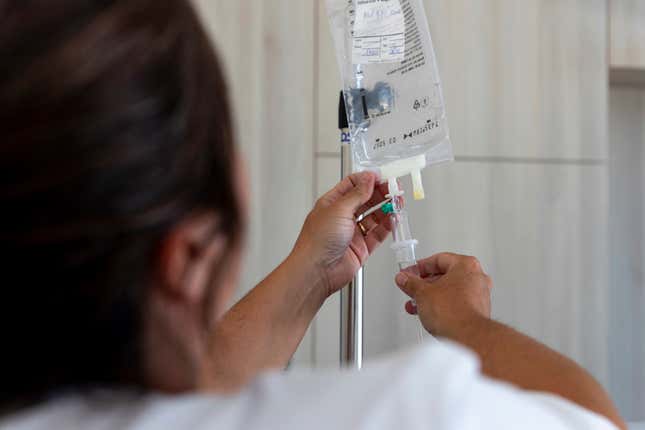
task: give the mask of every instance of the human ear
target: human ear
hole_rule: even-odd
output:
[[[161,293],[173,299],[182,301],[189,305],[198,305],[203,301],[212,278],[214,265],[224,256],[225,238],[221,233],[217,233],[217,216],[211,213],[190,216],[176,226],[165,236],[160,245],[157,263],[157,269],[158,287]]]

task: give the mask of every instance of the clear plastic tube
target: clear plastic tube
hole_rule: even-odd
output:
[[[410,230],[408,213],[403,207],[403,202],[401,196],[393,197],[392,204],[392,211],[390,215],[393,228],[393,241],[391,248],[394,252],[396,261],[401,271],[415,271],[418,276],[416,253],[416,248],[418,241],[413,238]]]
[[[418,241],[413,238],[410,227],[408,213],[403,207],[403,201],[401,196],[393,197],[390,216],[393,228],[393,242],[391,247],[394,252],[396,261],[400,271],[409,273],[420,277],[416,256],[416,248]],[[423,343],[423,327],[419,326],[417,334],[417,339],[419,343]],[[414,299],[412,304],[416,306]]]

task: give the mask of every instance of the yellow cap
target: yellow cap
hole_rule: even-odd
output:
[[[414,200],[421,200],[425,199],[425,193],[420,169],[411,172]]]

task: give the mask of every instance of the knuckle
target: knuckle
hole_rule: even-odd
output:
[[[314,208],[314,210],[316,210],[329,206],[329,204],[328,199],[324,196],[319,198],[315,201]]]
[[[466,257],[465,257],[463,262],[465,267],[468,271],[475,272],[481,272],[482,270],[481,264],[477,258],[472,256],[468,256]]]
[[[464,274],[463,282],[467,289],[484,287],[488,287],[492,282],[489,276],[483,273],[478,273],[471,272]]]

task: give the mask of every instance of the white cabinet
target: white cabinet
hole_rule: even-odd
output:
[[[611,67],[619,69],[645,69],[645,2],[642,0],[609,0],[610,7],[611,27],[610,37]]]

